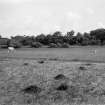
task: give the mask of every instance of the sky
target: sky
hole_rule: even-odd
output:
[[[88,32],[91,30],[98,28],[105,28],[105,0],[0,0],[0,34],[4,37],[8,37],[18,35],[36,35],[42,33],[49,34],[47,33],[52,33],[56,31],[60,31],[64,33],[68,31],[74,30],[77,32]]]

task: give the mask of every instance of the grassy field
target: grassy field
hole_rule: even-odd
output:
[[[44,48],[36,49],[18,49],[13,52],[9,53],[8,54],[6,49],[2,50],[1,48],[0,53],[0,105],[75,105],[73,104],[82,105],[90,105],[90,104],[94,105],[105,104],[105,47],[71,47],[73,48],[65,49],[67,48],[61,49]],[[96,53],[95,55],[91,52],[96,49]]]
[[[32,48],[28,49],[18,49],[13,53],[8,54],[7,51],[8,50],[0,50],[0,56],[1,60],[3,58],[24,59],[31,59],[35,60],[37,59],[52,60],[57,60],[72,61],[82,61],[97,62],[105,62],[105,47],[72,47],[70,48],[48,48],[30,49]],[[96,54],[91,53],[93,52],[91,51],[96,50]]]

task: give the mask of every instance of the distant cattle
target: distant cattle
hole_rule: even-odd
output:
[[[12,52],[16,49],[13,47],[8,47],[8,53],[11,52]]]
[[[97,52],[97,50],[92,50],[91,53],[93,55],[95,55]]]

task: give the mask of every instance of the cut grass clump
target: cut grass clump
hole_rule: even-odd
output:
[[[81,67],[80,65],[79,70],[86,70],[86,67],[82,66]]]
[[[56,80],[59,80],[67,78],[66,77],[66,76],[62,74],[59,74],[53,78]]]
[[[56,88],[56,90],[61,91],[66,91],[68,89],[68,85],[66,84],[62,84]]]
[[[26,62],[22,65],[28,66],[30,64]]]
[[[32,94],[36,94],[40,93],[42,89],[39,87],[35,85],[30,85],[32,86],[29,86],[23,89],[22,91],[25,93]]]
[[[97,87],[92,91],[92,95],[96,97],[99,96],[105,96],[105,89],[100,89],[102,88],[97,89]]]
[[[78,62],[80,60],[78,59],[73,59],[70,61]]]
[[[93,64],[89,63],[84,64],[87,66],[91,66]]]
[[[44,62],[45,61],[41,60],[37,62],[40,64],[43,64]]]
[[[79,88],[80,90],[79,86],[74,85],[76,86],[70,85],[72,86],[69,86],[67,91],[66,91],[71,98],[74,99],[72,98],[76,98],[80,95],[79,92]]]
[[[52,88],[59,91],[64,91],[68,89],[68,83],[69,85],[68,81],[69,83],[69,77],[68,79],[65,75],[61,74],[58,74],[58,75],[54,77],[54,80],[51,86],[51,88]]]
[[[51,100],[52,103],[54,103],[56,104],[54,105],[59,104],[64,102],[67,103],[67,97],[68,97],[66,92],[62,91],[52,91],[54,92],[50,94],[48,100]]]

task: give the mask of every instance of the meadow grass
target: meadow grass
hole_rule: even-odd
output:
[[[62,49],[26,49],[24,50],[20,49],[15,52],[9,54],[8,55],[7,50],[1,50],[0,53],[0,105],[75,105],[73,104],[80,105],[82,104],[87,105],[94,105],[105,104],[105,59],[104,54],[105,50],[104,47],[100,48],[96,47],[86,47],[88,48],[82,47],[83,48],[78,47],[80,48]],[[91,50],[95,50],[93,49],[97,49],[97,51],[96,55],[92,55],[90,54]]]

